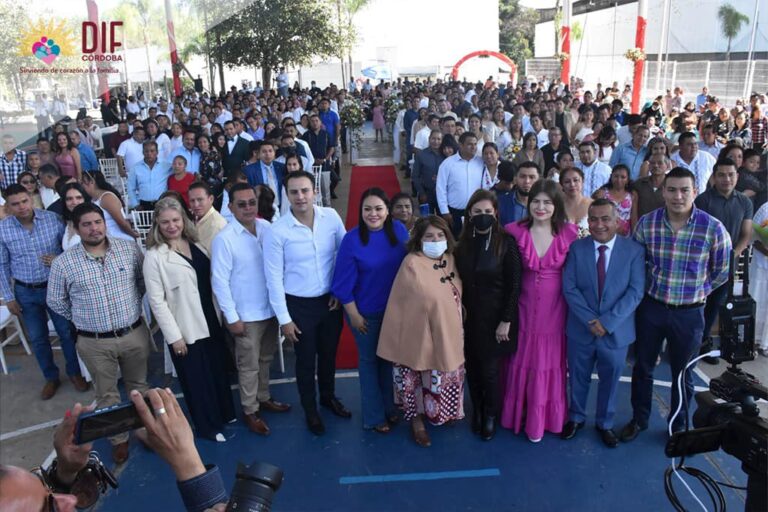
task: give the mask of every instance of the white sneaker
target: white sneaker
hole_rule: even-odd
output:
[[[226,440],[225,436],[221,433],[217,433],[215,437],[215,440],[218,442],[226,442]]]
[[[528,437],[529,441],[533,443],[539,443],[542,439],[542,437],[536,438],[534,438]]]

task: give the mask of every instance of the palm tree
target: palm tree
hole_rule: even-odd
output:
[[[718,17],[721,23],[721,31],[724,37],[726,37],[728,41],[726,56],[726,60],[730,60],[730,55],[732,39],[737,36],[744,24],[749,23],[750,19],[749,17],[738,11],[731,5],[726,3],[721,6],[718,11]]]

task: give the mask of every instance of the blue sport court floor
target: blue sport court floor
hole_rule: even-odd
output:
[[[223,472],[225,484],[231,490],[237,462],[264,461],[281,467],[285,473],[284,483],[275,496],[273,510],[278,511],[559,511],[660,511],[673,510],[664,493],[663,474],[670,461],[664,456],[665,422],[670,394],[668,365],[663,361],[656,371],[655,404],[650,427],[635,440],[611,450],[603,445],[589,420],[574,440],[566,441],[548,433],[539,444],[531,444],[525,437],[500,428],[492,442],[484,442],[470,432],[468,421],[429,430],[433,443],[432,448],[420,448],[412,441],[408,424],[401,422],[388,436],[362,430],[360,421],[359,384],[355,371],[337,373],[337,394],[353,413],[352,420],[342,420],[321,409],[327,432],[319,438],[307,431],[292,374],[292,354],[287,352],[285,374],[273,370],[272,395],[278,400],[292,403],[293,409],[287,414],[263,413],[273,433],[265,438],[249,432],[240,420],[226,428],[227,443],[196,441],[204,463],[216,463]],[[98,510],[113,512],[160,511],[183,511],[172,472],[157,456],[132,439],[130,458],[118,473],[120,488],[109,493],[97,506]],[[714,479],[737,485],[747,484],[738,461],[721,451],[689,458],[685,464],[707,471]],[[617,428],[631,418],[629,375],[632,369],[627,365],[619,390]],[[744,510],[745,492],[723,488],[729,510]],[[688,510],[701,510],[678,481],[678,494]],[[711,507],[703,488],[689,480],[689,484],[707,506]],[[109,445],[101,440],[95,447],[109,460]],[[590,398],[593,411],[597,386],[594,380]],[[162,385],[163,377],[155,370],[155,384]],[[465,399],[465,413],[471,412],[469,398]],[[705,383],[697,376],[697,387]]]

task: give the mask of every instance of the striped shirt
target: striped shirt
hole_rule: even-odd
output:
[[[0,154],[0,186],[4,191],[9,185],[17,183],[18,175],[26,169],[27,161],[27,153],[24,151],[16,149],[12,159],[8,161],[7,154],[4,153]]]
[[[61,242],[66,228],[58,215],[45,210],[35,209],[32,230],[25,228],[14,215],[0,221],[0,290],[3,300],[8,301],[14,300],[14,294],[11,285],[11,279],[17,280],[30,284],[37,284],[47,282],[49,274],[49,267],[45,266],[40,258],[44,255],[59,255],[62,251]]]
[[[82,243],[78,244],[55,259],[51,267],[47,296],[47,304],[54,311],[72,322],[78,330],[103,333],[128,327],[137,321],[141,313],[141,301],[145,290],[143,278],[143,256],[136,242],[108,237],[109,245],[104,258],[96,258],[87,253]]]
[[[646,291],[652,298],[669,305],[684,305],[702,303],[710,293],[728,280],[730,256],[732,248],[730,237],[722,223],[702,210],[694,206],[687,224],[675,233],[670,224],[666,212],[666,208],[660,208],[649,213],[641,218],[634,233],[635,240],[644,245],[646,249],[647,278]]]

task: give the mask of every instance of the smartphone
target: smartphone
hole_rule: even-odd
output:
[[[132,430],[144,427],[134,405],[130,400],[119,404],[83,413],[78,418],[75,430],[75,444],[83,444],[104,437],[109,437]],[[149,399],[145,398],[147,405],[152,409]]]

